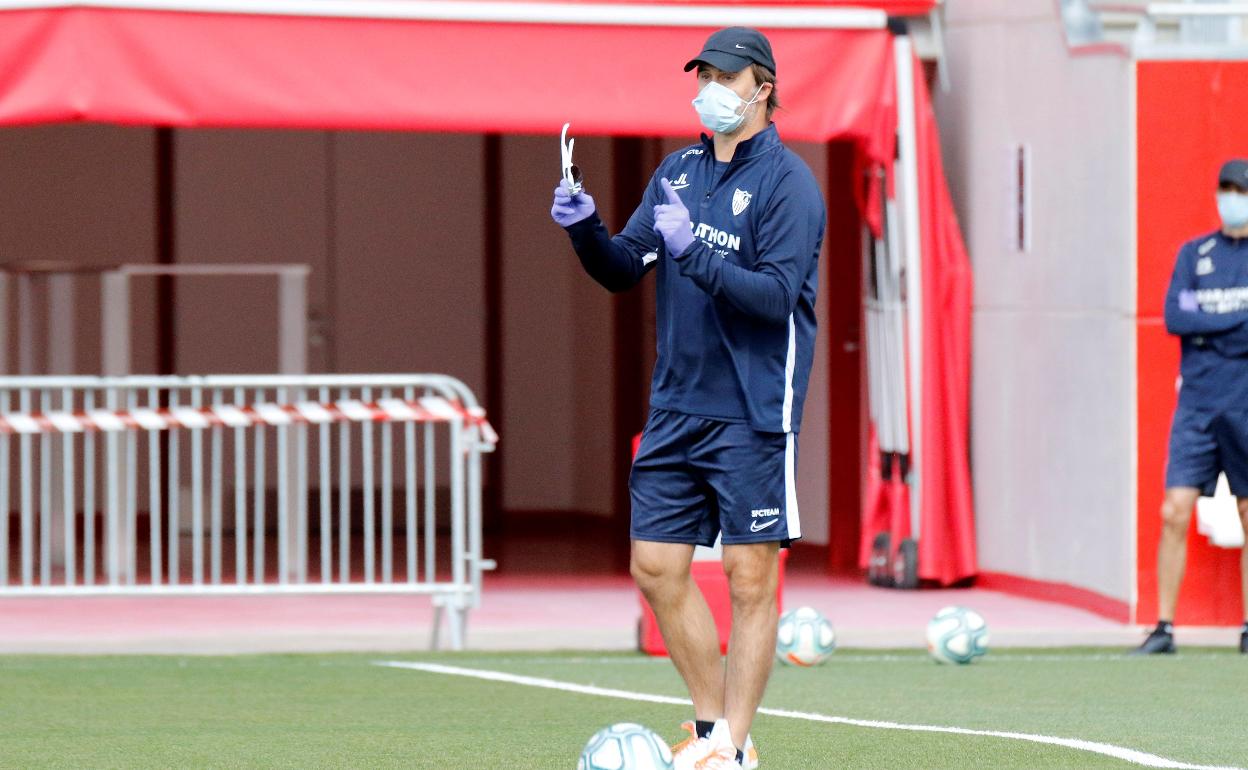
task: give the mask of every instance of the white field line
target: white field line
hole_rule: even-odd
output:
[[[1002,665],[1016,663],[1118,662],[1133,665],[1147,666],[1152,665],[1163,666],[1171,661],[1186,660],[1225,660],[1233,656],[1222,653],[1180,653],[1164,656],[1140,656],[1123,653],[1064,654],[1060,653],[986,656],[972,664],[977,667]],[[549,664],[572,665],[671,665],[666,657],[650,657],[592,656],[569,657],[526,656],[518,657],[491,657],[483,662],[502,665],[542,665]],[[925,650],[911,653],[885,654],[860,654],[837,652],[824,665],[828,667],[849,664],[882,663],[899,663],[913,665],[933,666],[937,664]]]
[[[1120,662],[1132,665],[1165,665],[1167,661],[1190,660],[1226,660],[1234,656],[1224,653],[1179,653],[1163,656],[1141,656],[1123,652],[1119,653],[1065,654],[1061,653],[1014,654],[994,656],[990,655],[975,661],[975,666],[1010,664],[1020,662],[1024,663],[1071,662]],[[860,663],[906,663],[935,664],[934,660],[925,651],[909,654],[835,654],[827,664]]]
[[[821,714],[760,707],[759,713],[777,717],[869,728],[1001,738],[1057,746],[1104,755],[1141,766],[1179,770],[1245,770],[1242,768],[1190,764],[1123,747],[1085,740],[1006,731],[980,730],[947,726],[919,725],[831,716]],[[510,673],[428,663],[396,661],[378,661],[375,665],[521,685],[588,695],[670,705],[693,705],[689,699],[583,685],[544,678],[516,675]]]

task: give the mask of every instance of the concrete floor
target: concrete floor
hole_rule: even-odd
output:
[[[324,596],[0,598],[0,653],[138,653],[193,654],[348,651],[400,651],[429,649],[434,615],[429,597],[421,596],[337,595]],[[979,589],[899,591],[870,587],[861,582],[797,573],[786,578],[784,606],[812,605],[833,620],[841,647],[923,648],[925,623],[939,608],[954,603],[974,608],[989,621],[992,646],[1095,645],[1123,651],[1142,640],[1142,630],[1063,605]],[[640,606],[629,578],[610,576],[488,577],[481,607],[469,616],[469,650],[634,650]],[[1178,628],[1179,645],[1236,645],[1238,629]]]

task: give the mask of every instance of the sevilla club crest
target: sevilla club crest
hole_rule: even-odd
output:
[[[734,191],[732,202],[732,211],[734,216],[739,215],[747,208],[752,198],[752,194],[737,187]]]

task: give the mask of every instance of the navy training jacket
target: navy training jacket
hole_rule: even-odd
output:
[[[748,423],[754,430],[779,433],[798,432],[814,351],[817,266],[826,220],[825,204],[813,175],[802,159],[782,145],[774,125],[738,145],[730,163],[716,162],[712,140],[703,133],[701,143],[673,152],[657,168],[637,208],[620,234],[611,237],[597,214],[566,228],[586,273],[612,292],[632,288],[652,269],[657,271],[657,357],[651,385],[651,407],[723,421]],[[667,201],[659,182],[666,177],[690,212],[695,240],[683,254],[668,254],[661,237],[653,230],[653,206]]]
[[[1181,363],[1182,385],[1179,398],[1180,406],[1217,413],[1230,409],[1248,410],[1248,239],[1232,239],[1218,231],[1189,241],[1180,248],[1165,302],[1165,320],[1167,331],[1181,338]],[[1178,295],[1183,290],[1195,290],[1199,311],[1185,311],[1179,307]]]

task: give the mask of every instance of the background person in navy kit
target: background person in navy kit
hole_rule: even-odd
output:
[[[826,218],[823,200],[809,168],[780,142],[770,116],[777,105],[775,65],[767,39],[754,29],[730,28],[714,33],[685,70],[697,69],[699,90],[693,106],[712,135],[665,158],[648,186],[641,203],[620,234],[610,237],[587,193],[570,194],[567,181],[557,187],[551,216],[567,230],[586,272],[610,291],[628,290],[653,268],[657,276],[658,356],[652,383],[651,412],[629,481],[633,503],[631,572],[655,612],[671,658],[687,684],[695,706],[696,728],[677,754],[676,767],[757,767],[748,733],[772,667],[777,621],[776,591],[779,546],[801,536],[794,490],[795,442],[813,355],[818,256]],[[710,611],[689,573],[694,544],[711,545],[721,529],[733,608],[733,624],[725,672]]]
[[[1166,329],[1181,338],[1182,352],[1180,396],[1172,424],[1167,465],[1165,501],[1162,506],[1163,527],[1158,549],[1159,623],[1136,652],[1147,654],[1175,652],[1173,620],[1185,565],[1188,528],[1198,497],[1212,495],[1220,472],[1224,472],[1237,499],[1241,520],[1248,531],[1248,160],[1230,160],[1220,170],[1217,198],[1222,229],[1184,244],[1180,250],[1165,302]],[[1245,613],[1248,617],[1248,546],[1241,559],[1241,580]],[[1241,632],[1240,652],[1248,654],[1248,619]]]

